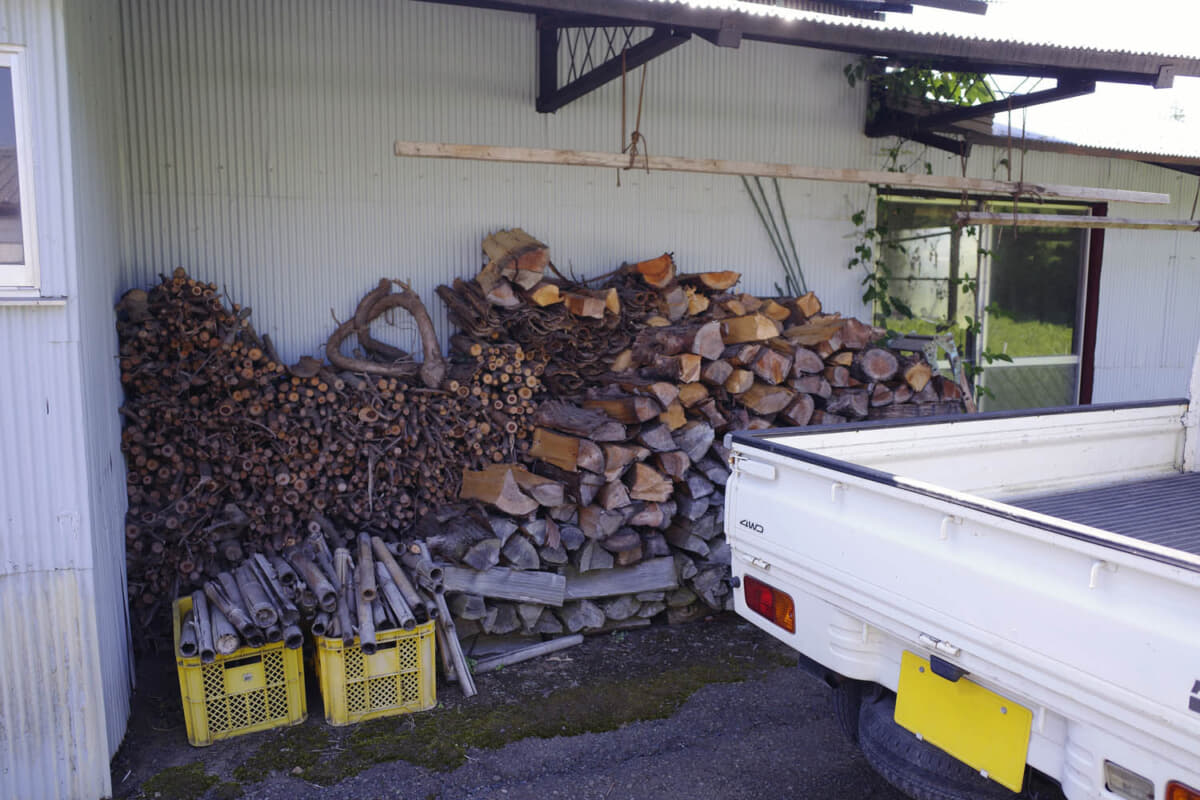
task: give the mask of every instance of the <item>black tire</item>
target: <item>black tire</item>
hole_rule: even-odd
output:
[[[857,744],[859,739],[859,723],[860,711],[863,700],[865,684],[859,681],[843,680],[832,687],[831,699],[833,712],[842,730],[852,744]]]
[[[876,700],[867,699],[861,702],[858,729],[858,743],[867,761],[885,780],[915,800],[1013,800],[1019,796],[993,781],[984,778],[974,770],[896,724],[894,720],[895,696],[889,692]]]

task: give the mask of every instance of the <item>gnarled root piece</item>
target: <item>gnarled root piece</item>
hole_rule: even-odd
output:
[[[439,388],[444,380],[447,367],[441,351],[434,326],[425,306],[418,295],[406,284],[397,280],[393,281],[402,291],[387,298],[395,298],[396,304],[405,309],[415,320],[422,343],[423,361],[420,371],[421,379],[427,388]]]
[[[376,288],[367,294],[359,304],[354,317],[339,325],[326,344],[326,356],[331,364],[341,370],[408,379],[419,374],[423,383],[430,388],[439,388],[445,376],[446,368],[431,319],[418,295],[404,282],[384,279]],[[419,368],[408,353],[374,339],[369,332],[370,323],[393,308],[402,308],[414,317],[422,343],[424,362]],[[387,361],[374,361],[346,356],[341,351],[341,345],[351,334],[355,334],[360,344],[367,353]],[[392,282],[401,288],[400,293],[390,293]]]

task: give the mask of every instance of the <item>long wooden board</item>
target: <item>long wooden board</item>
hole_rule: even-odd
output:
[[[955,216],[955,221],[962,224],[975,225],[975,224],[1026,227],[1054,227],[1082,229],[1104,228],[1150,230],[1177,230],[1200,231],[1200,221],[1194,220],[1141,219],[1133,218],[1101,217],[1081,215],[1049,215],[1022,213],[974,212],[958,212]]]
[[[556,606],[560,606],[564,603],[566,579],[562,576],[553,573],[515,570],[503,567],[494,567],[482,572],[461,567],[445,566],[444,571],[444,586],[446,591],[474,594],[489,598]]]
[[[650,170],[768,177],[849,183],[864,183],[934,190],[964,190],[984,194],[1062,199],[1150,204],[1169,204],[1169,194],[1104,188],[1032,183],[1020,183],[982,179],[854,169],[829,168],[777,163],[685,158],[672,156],[650,156],[637,159],[636,168]],[[396,140],[394,147],[395,156],[593,167],[622,169],[630,167],[629,155],[604,152],[422,142]]]

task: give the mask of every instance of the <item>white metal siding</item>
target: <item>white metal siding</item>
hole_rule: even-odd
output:
[[[70,90],[66,54],[67,33],[62,1],[0,0],[0,41],[26,45],[35,170],[37,202],[36,215],[43,293],[69,297],[66,307],[0,307],[0,373],[5,376],[0,423],[0,609],[0,743],[0,798],[95,798],[111,793],[108,759],[122,729],[128,704],[128,673],[121,675],[120,663],[127,662],[124,634],[111,621],[122,614],[120,542],[94,540],[103,495],[113,494],[102,476],[89,486],[92,467],[118,455],[110,443],[87,447],[84,382],[106,370],[112,383],[111,347],[89,341],[88,354],[100,361],[83,370],[80,339],[81,305],[98,280],[113,285],[115,266],[98,253],[89,263],[102,271],[83,283],[76,281],[76,256],[91,244],[76,240],[76,205],[100,196],[80,196],[71,172],[71,127]],[[119,533],[120,516],[111,514],[98,529]],[[89,392],[87,402],[114,404],[115,397]]]
[[[132,663],[126,594],[124,521],[126,502],[124,462],[120,452],[120,423],[117,409],[122,400],[116,363],[117,347],[113,307],[117,293],[117,277],[122,251],[123,143],[125,139],[120,70],[120,20],[117,0],[70,0],[66,15],[75,224],[75,257],[81,330],[87,331],[80,344],[81,367],[90,537],[93,558],[96,624],[99,638],[100,678],[103,687],[108,756],[114,755],[123,737],[130,709]]]

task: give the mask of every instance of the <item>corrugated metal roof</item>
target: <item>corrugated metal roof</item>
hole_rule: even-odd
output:
[[[1062,145],[1084,148],[1081,152],[1151,161],[1182,160],[1189,163],[1200,163],[1200,81],[1189,80],[1169,90],[1153,90],[1146,87],[1099,84],[1094,94],[1034,107],[1024,112],[996,113],[992,123],[992,135],[1006,139],[1011,135],[1016,148],[1022,139],[1033,146]]]
[[[1105,9],[1090,0],[1057,0],[1053,3],[1024,0],[991,0],[988,15],[969,15],[920,8],[912,15],[890,15],[883,21],[856,18],[788,7],[735,0],[640,0],[640,2],[737,13],[755,17],[773,17],[785,22],[801,21],[840,27],[850,27],[909,33],[924,37],[984,41],[1025,46],[1049,46],[1098,53],[1148,55],[1189,59],[1200,58],[1200,44],[1195,37],[1192,22],[1200,23],[1200,12],[1191,3],[1178,0],[1147,0],[1139,5],[1139,20],[1146,24],[1129,26],[1127,13],[1105,15]],[[1169,25],[1154,25],[1158,11]],[[1185,36],[1179,25],[1191,33]]]

